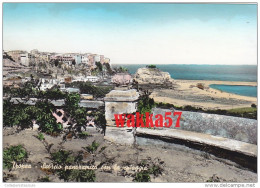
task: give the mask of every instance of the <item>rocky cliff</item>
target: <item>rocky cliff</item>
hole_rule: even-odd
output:
[[[168,72],[163,72],[160,70],[156,68],[139,68],[134,76],[134,80],[140,84],[155,84],[159,85],[172,84],[173,82],[173,80]]]

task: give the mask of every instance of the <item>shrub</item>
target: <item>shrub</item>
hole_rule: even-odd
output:
[[[110,76],[111,75],[112,75],[113,72],[109,63],[104,63],[103,66],[104,64],[105,68]]]
[[[24,162],[28,157],[27,151],[20,145],[16,145],[18,146],[12,146],[8,148],[4,149],[3,154],[3,167],[9,169],[11,169],[13,165],[13,162],[17,162],[18,163]]]
[[[219,176],[218,178],[215,173],[213,176],[209,178],[206,182],[220,182]]]
[[[51,182],[48,176],[44,176],[46,177],[38,178],[38,180],[36,181],[41,182]]]
[[[139,162],[138,166],[142,167],[146,167],[147,168],[146,170],[142,170],[141,172],[136,173],[135,178],[134,177],[133,181],[138,182],[147,182],[151,181],[150,175],[154,175],[156,177],[160,174],[162,174],[163,169],[158,165],[154,164],[154,162],[152,162],[152,164],[147,162],[146,160],[142,160],[140,164]],[[161,165],[161,162],[160,163]]]
[[[90,133],[84,132],[80,132],[79,134],[78,132],[78,136],[80,139],[84,139],[92,135],[88,134]]]
[[[124,67],[120,66],[121,67],[116,67],[114,70],[118,73],[123,73],[128,72],[128,69]]]
[[[204,90],[204,85],[202,83],[198,83],[197,86],[199,89]]]
[[[100,62],[96,62],[95,64],[97,68],[98,71],[101,72],[103,71],[103,67],[101,63]]]
[[[75,157],[71,155],[72,153],[71,151],[61,150],[58,151],[53,153],[51,153],[51,159],[55,164],[60,165],[72,165],[75,161]]]
[[[45,140],[44,135],[41,133],[39,133],[37,137],[40,141]]]
[[[151,113],[152,108],[155,107],[155,103],[153,99],[149,98],[149,94],[144,94],[146,95],[141,96],[138,102],[138,104],[137,111],[141,114],[143,114],[143,122],[146,123],[146,114],[144,113],[148,112]]]
[[[65,98],[65,106],[70,114],[72,114],[74,110],[76,110],[79,106],[80,99],[80,95],[77,93],[69,93]]]
[[[251,104],[251,106],[252,108],[256,108],[256,104],[252,103],[254,104]]]
[[[95,174],[96,173],[92,170],[66,170],[60,169],[55,171],[58,175],[60,179],[64,179],[64,181],[68,181],[85,182],[94,182],[96,177]],[[83,158],[82,153],[83,152],[79,152],[77,156],[73,156],[71,151],[59,150],[59,151],[52,153],[51,154],[51,160],[52,160],[54,164],[59,165],[65,166],[66,165],[80,164],[81,163]]]
[[[71,181],[82,182],[95,182],[96,176],[94,170],[71,170],[71,171],[67,179],[67,180]]]
[[[159,168],[161,167],[157,165],[153,165],[152,167],[148,169],[148,171],[149,173],[154,175],[155,176],[159,176],[157,175],[162,174],[162,168]]]
[[[132,180],[135,182],[150,182],[151,180],[151,178],[148,171],[142,171],[137,173],[136,172],[135,178]]]
[[[48,89],[44,92],[43,93],[44,98],[54,100],[64,99],[66,97],[66,93],[65,93],[61,91],[57,88],[51,88],[53,89]]]
[[[94,117],[95,117],[94,120],[95,124],[99,127],[102,128],[103,131],[105,131],[106,126],[105,111],[104,109],[98,109],[97,111],[93,113]]]
[[[150,68],[156,68],[156,65],[148,65],[145,67]]]
[[[94,141],[93,140],[92,144],[84,148],[84,149],[88,151],[88,152],[93,154],[98,148],[100,144]]]

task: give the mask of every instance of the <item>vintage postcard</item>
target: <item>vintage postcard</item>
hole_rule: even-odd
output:
[[[3,22],[2,77],[3,100],[2,127],[3,146],[3,158],[2,171],[4,183],[22,183],[107,182],[124,183],[137,182],[204,183],[207,187],[214,183],[221,187],[228,187],[229,183],[239,183],[244,187],[255,187],[257,180],[257,59],[257,3],[111,3],[35,3],[3,2]]]

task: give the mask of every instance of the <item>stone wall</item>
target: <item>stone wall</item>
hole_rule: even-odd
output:
[[[177,116],[172,116],[173,124],[170,128],[182,129],[185,130],[192,131],[209,134],[237,140],[253,144],[257,144],[257,120],[250,119],[237,117],[213,114],[201,113],[197,112],[181,111],[182,115],[180,121],[180,128],[175,127]],[[180,110],[156,108],[152,109],[153,117],[154,122],[156,114],[161,114],[165,117],[165,112],[172,112]],[[167,127],[162,129],[168,129]]]

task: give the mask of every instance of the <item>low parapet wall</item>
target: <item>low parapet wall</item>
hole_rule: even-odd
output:
[[[183,145],[187,146],[191,148],[202,150],[206,152],[210,153],[218,157],[227,159],[233,161],[242,166],[250,169],[256,172],[257,170],[257,145],[226,138],[214,136],[207,134],[181,130],[172,129],[168,130],[164,129],[165,130],[155,130],[147,128],[137,128],[136,132],[136,136],[145,138],[158,139],[170,143],[174,143]]]
[[[184,130],[191,131],[213,135],[236,140],[253,144],[257,144],[257,120],[250,119],[230,116],[202,113],[198,112],[180,111],[182,113],[180,121],[180,127],[178,128],[175,127],[177,117],[172,116],[173,120],[173,124],[170,129],[180,129]],[[180,110],[170,109],[152,108],[153,118],[155,122],[155,115],[161,114],[165,117],[165,112],[172,112]],[[168,129],[170,128],[160,128],[162,129]]]

